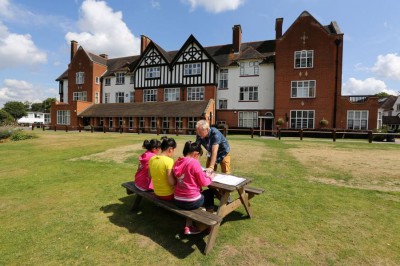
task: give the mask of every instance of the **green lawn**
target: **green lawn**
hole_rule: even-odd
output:
[[[143,140],[161,136],[132,134],[46,131],[34,130],[40,138],[15,142],[0,143],[0,265],[140,265],[318,265],[400,265],[400,145],[359,141],[338,141],[286,138],[281,140],[244,136],[228,136],[232,150],[233,174],[253,178],[253,186],[265,188],[266,192],[251,201],[255,218],[248,219],[243,208],[230,214],[222,225],[213,250],[208,256],[202,254],[206,239],[205,235],[183,236],[184,219],[142,200],[139,213],[129,212],[134,196],[127,196],[120,183],[133,179]],[[178,140],[177,156],[181,154],[185,140],[194,140],[193,136],[172,136]]]

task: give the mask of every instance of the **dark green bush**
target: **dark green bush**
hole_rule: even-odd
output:
[[[37,136],[36,135],[27,133],[22,130],[18,130],[14,131],[10,138],[10,140],[14,141],[18,141],[23,140],[37,138]]]
[[[9,127],[4,127],[0,128],[0,140],[2,139],[6,139],[10,137],[12,135],[13,131],[13,129]]]

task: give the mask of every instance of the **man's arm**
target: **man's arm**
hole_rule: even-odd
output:
[[[216,163],[217,157],[218,152],[219,144],[214,144],[212,147],[210,162],[210,164],[209,168],[211,168],[213,170]]]

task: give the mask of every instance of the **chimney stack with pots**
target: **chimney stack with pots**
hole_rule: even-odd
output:
[[[141,55],[150,43],[151,41],[151,39],[144,35],[141,35],[141,42],[140,53]]]
[[[275,27],[276,35],[276,39],[278,39],[282,37],[282,32],[283,18],[277,18],[276,21]]]
[[[78,42],[77,42],[73,40],[71,42],[71,58],[69,59],[73,60],[72,59],[76,53],[78,48]]]

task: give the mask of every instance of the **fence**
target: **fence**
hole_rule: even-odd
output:
[[[279,128],[275,130],[263,130],[252,128],[240,128],[232,129],[222,128],[224,129],[219,129],[225,137],[229,134],[239,134],[250,135],[252,139],[256,135],[269,135],[277,138],[280,140],[284,137],[290,136],[299,137],[300,141],[307,137],[332,138],[333,143],[339,138],[343,139],[346,138],[366,138],[369,143],[378,139],[382,141],[385,139],[389,142],[394,142],[396,138],[400,138],[400,133],[377,133],[370,130],[362,130],[354,131],[356,130],[334,129],[317,130],[307,129],[285,129]],[[76,127],[72,126],[67,126],[39,125],[44,130],[64,130],[67,132],[70,130],[76,130],[80,132],[83,130],[92,132],[97,131],[106,132],[135,133],[139,134],[144,133],[156,134],[158,135],[162,134],[189,135],[194,135],[196,131],[192,128],[177,128],[173,129],[169,128],[160,128],[140,127],[132,128],[122,127],[109,128],[105,126],[80,126]],[[32,125],[32,131],[36,127]]]

